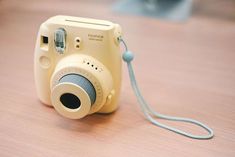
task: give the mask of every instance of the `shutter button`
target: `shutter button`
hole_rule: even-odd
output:
[[[106,100],[106,104],[104,105],[107,105],[111,103],[112,98],[115,93],[115,91],[113,89],[107,97]]]

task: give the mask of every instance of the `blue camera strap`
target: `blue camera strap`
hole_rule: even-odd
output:
[[[127,63],[127,66],[129,74],[131,85],[138,101],[141,108],[147,120],[148,120],[155,125],[160,127],[174,132],[190,138],[197,139],[211,139],[214,135],[213,130],[206,125],[200,122],[193,119],[179,117],[175,117],[162,114],[159,113],[153,110],[150,106],[145,100],[142,95],[138,87],[135,76],[134,71],[132,67],[131,61],[134,59],[134,56],[132,52],[128,50],[128,48],[124,40],[120,37],[118,39],[120,43],[123,43],[125,47],[125,51],[122,56],[123,60]],[[176,128],[165,125],[157,121],[155,118],[158,118],[173,121],[187,122],[190,123],[197,125],[205,129],[208,133],[207,135],[194,135],[183,131]]]

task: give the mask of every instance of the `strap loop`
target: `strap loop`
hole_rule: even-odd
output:
[[[197,139],[211,139],[214,135],[213,130],[206,125],[200,122],[193,119],[178,117],[169,116],[161,114],[153,110],[150,106],[145,100],[142,95],[138,87],[135,77],[131,62],[134,58],[134,56],[132,52],[128,51],[128,48],[126,44],[122,38],[120,36],[118,39],[120,43],[123,43],[125,47],[125,51],[122,56],[123,59],[127,64],[130,80],[132,87],[140,106],[146,118],[147,119],[152,123],[155,125],[160,127],[174,132],[190,138]],[[163,124],[155,120],[154,117],[167,120],[174,121],[178,121],[191,123],[199,126],[205,129],[208,133],[207,135],[194,135],[183,131],[176,128],[171,127]]]

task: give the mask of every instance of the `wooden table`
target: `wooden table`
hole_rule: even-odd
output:
[[[69,157],[94,156],[98,157],[123,156],[147,157],[154,156],[179,156],[196,157],[200,156],[221,157],[231,157],[235,155],[235,30],[235,22],[218,19],[211,19],[207,17],[193,17],[186,23],[179,23],[165,22],[149,18],[118,14],[111,11],[112,1],[104,0],[97,3],[90,1],[32,1],[2,0],[0,4],[0,55],[0,74],[0,156],[35,157]],[[93,115],[80,120],[69,120],[58,115],[53,108],[46,107],[39,102],[35,90],[33,72],[33,57],[35,42],[39,25],[49,17],[58,14],[62,14],[110,20],[120,24],[124,32],[124,37],[129,47],[135,54],[134,66],[140,88],[148,101],[159,112],[171,115],[194,118],[207,124],[215,131],[215,137],[211,140],[194,140],[173,133],[152,125],[144,119],[130,86],[127,70],[124,66],[122,91],[118,111],[110,115]],[[192,125],[158,120],[193,133],[205,133],[199,128]]]

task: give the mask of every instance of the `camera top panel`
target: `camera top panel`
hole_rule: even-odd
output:
[[[114,23],[108,21],[92,19],[84,18],[69,16],[57,15],[59,16],[55,16],[48,19],[45,23],[50,24],[57,24],[66,26],[81,27],[93,29],[104,30],[108,30],[112,29],[115,25]]]

